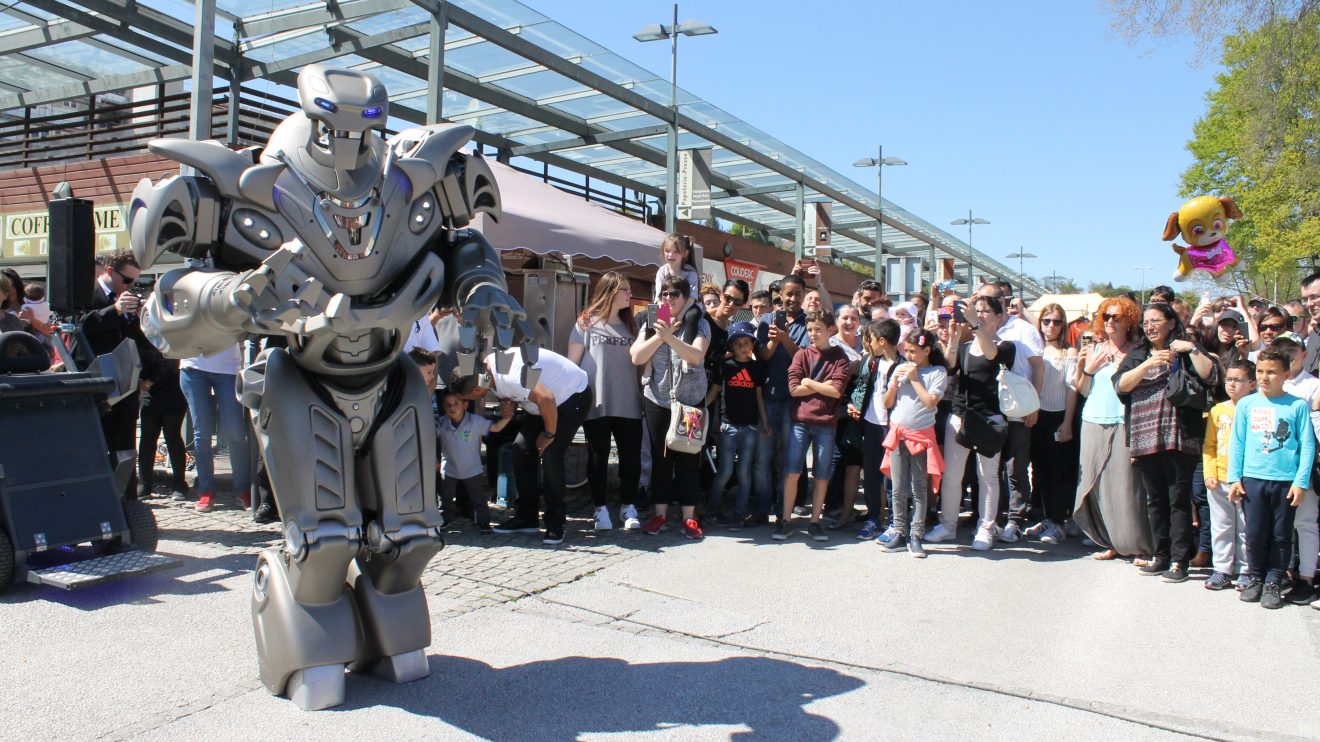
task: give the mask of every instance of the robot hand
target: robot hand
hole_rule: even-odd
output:
[[[502,287],[488,283],[477,286],[463,303],[461,316],[459,362],[459,372],[465,375],[475,372],[476,359],[483,356],[486,331],[493,330],[495,350],[501,351],[511,348],[517,342],[523,359],[522,384],[527,389],[534,388],[539,378],[539,369],[532,368],[538,361],[539,346],[534,346],[525,311]],[[496,354],[497,371],[507,372],[511,359],[501,352]]]

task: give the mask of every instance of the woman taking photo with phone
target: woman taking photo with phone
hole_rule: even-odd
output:
[[[567,359],[588,373],[595,398],[582,424],[588,449],[589,488],[595,507],[595,530],[610,530],[614,526],[606,502],[606,483],[611,436],[619,455],[620,502],[619,514],[624,530],[641,528],[637,512],[643,430],[637,371],[631,360],[630,347],[638,336],[632,310],[632,295],[628,278],[612,271],[601,276],[591,299],[575,324],[569,339]]]
[[[1112,297],[1101,302],[1090,331],[1091,342],[1083,335],[1073,386],[1086,400],[1083,406],[1079,461],[1081,474],[1074,505],[1074,520],[1093,542],[1105,549],[1093,557],[1104,561],[1120,556],[1137,558],[1140,567],[1152,550],[1150,523],[1145,511],[1145,494],[1140,475],[1132,464],[1125,411],[1113,384],[1115,374],[1132,349],[1139,313],[1136,303],[1125,297]]]
[[[682,276],[670,276],[661,282],[656,318],[652,325],[643,329],[630,348],[632,362],[639,367],[651,363],[651,373],[643,392],[643,408],[650,439],[652,455],[651,485],[656,513],[642,529],[650,536],[668,529],[668,504],[676,499],[681,504],[684,535],[692,539],[702,539],[703,533],[695,518],[695,507],[701,496],[699,476],[699,454],[667,450],[666,438],[671,422],[671,404],[674,400],[684,405],[702,406],[707,390],[704,356],[711,335],[708,321],[701,319],[697,325],[697,333],[691,342],[685,342],[676,332],[681,326],[685,312],[692,306],[691,287]]]

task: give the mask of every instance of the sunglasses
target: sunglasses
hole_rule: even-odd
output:
[[[127,276],[117,269],[111,268],[112,272],[116,274],[124,283],[128,284],[132,284],[137,279]]]
[[[721,298],[724,303],[729,303],[737,305],[740,305],[744,303],[743,299],[741,297],[733,296],[726,294],[722,294]]]
[[[1263,324],[1259,325],[1260,331],[1282,332],[1285,328],[1285,324],[1275,323],[1268,324]]]
[[[1060,325],[1064,324],[1063,319],[1047,318],[1043,318],[1039,321],[1044,325]]]
[[[1118,321],[1123,318],[1123,314],[1107,313],[1103,315],[1103,320],[1106,322],[1111,322]]]
[[[663,291],[658,294],[660,298],[672,299],[681,298],[684,296],[684,292],[677,290],[670,290],[668,291]]]

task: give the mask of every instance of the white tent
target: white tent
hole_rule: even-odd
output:
[[[1030,305],[1029,310],[1033,316],[1038,315],[1042,308],[1050,304],[1059,304],[1064,310],[1069,321],[1076,319],[1080,316],[1090,317],[1097,311],[1104,298],[1099,293],[1087,293],[1083,294],[1045,294],[1038,298]]]

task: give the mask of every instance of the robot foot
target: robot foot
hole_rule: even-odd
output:
[[[308,711],[320,710],[342,704],[345,699],[345,673],[343,664],[333,664],[304,668],[296,671],[289,677],[285,690],[288,698],[302,709]]]
[[[385,680],[396,683],[406,683],[426,677],[431,673],[427,657],[423,650],[415,650],[400,654],[381,658],[368,668],[368,673]]]

